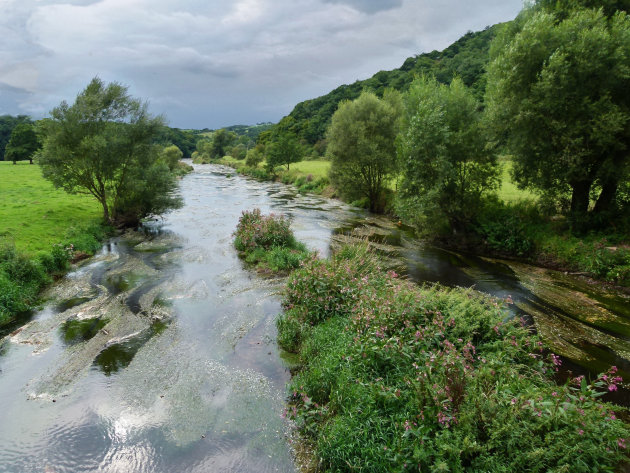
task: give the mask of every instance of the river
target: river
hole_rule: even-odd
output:
[[[49,301],[27,324],[0,340],[0,472],[295,472],[290,443],[290,428],[282,416],[289,371],[275,343],[275,317],[280,311],[281,279],[261,278],[244,267],[232,247],[232,234],[242,211],[253,207],[290,216],[296,237],[325,257],[336,244],[367,238],[392,264],[414,280],[473,287],[509,301],[510,314],[529,317],[554,351],[563,355],[567,367],[596,371],[614,363],[630,380],[630,305],[626,297],[568,275],[516,263],[462,255],[424,245],[411,232],[389,220],[323,197],[298,195],[293,188],[277,183],[262,183],[235,175],[231,169],[213,165],[200,165],[180,182],[185,207],[145,226],[144,234],[131,232],[111,240],[102,251],[53,286],[48,293]]]

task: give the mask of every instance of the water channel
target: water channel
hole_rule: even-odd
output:
[[[297,237],[325,257],[337,245],[357,239],[368,239],[392,265],[417,282],[470,286],[511,301],[511,314],[529,316],[540,333],[571,368],[597,371],[617,364],[626,380],[630,380],[630,300],[625,296],[571,276],[525,265],[458,254],[424,245],[407,229],[334,200],[297,194],[293,188],[276,183],[262,183],[235,175],[230,168],[202,164],[180,182],[185,206],[146,226],[143,234],[133,231],[110,241],[101,252],[51,288],[48,303],[27,324],[0,339],[0,472],[283,472],[295,471],[290,445],[290,430],[282,415],[289,371],[275,344],[274,318],[280,311],[281,279],[264,279],[247,270],[234,252],[231,235],[243,210],[257,208],[290,216]]]

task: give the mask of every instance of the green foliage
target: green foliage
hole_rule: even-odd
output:
[[[157,134],[157,135],[154,139],[154,143],[167,147],[174,145],[183,152],[183,158],[191,158],[194,151],[195,151],[198,138],[195,131],[189,130],[183,130],[176,128],[171,128],[167,126],[163,126]]]
[[[17,315],[32,309],[37,306],[40,291],[54,278],[60,276],[67,270],[69,262],[77,260],[93,254],[100,249],[102,240],[108,235],[112,229],[94,224],[68,228],[62,243],[53,245],[49,251],[41,251],[34,256],[24,254],[17,251],[14,245],[6,242],[0,242],[0,325],[9,322]]]
[[[565,19],[569,12],[579,9],[585,8],[594,9],[602,9],[606,16],[611,17],[618,11],[623,11],[627,13],[630,11],[630,0],[536,0],[535,5],[536,9],[543,9],[555,14],[560,19]]]
[[[168,167],[170,171],[175,171],[177,168],[179,163],[183,156],[183,152],[175,145],[171,145],[166,147],[162,150],[160,154],[160,158]]]
[[[44,265],[37,260],[32,260],[16,251],[13,245],[3,244],[0,248],[0,325],[10,321],[16,314],[27,311],[36,304],[39,292],[44,285],[50,281]]]
[[[149,213],[159,212],[180,205],[180,201],[172,193],[176,185],[174,176],[165,165],[159,162],[158,150],[153,141],[163,125],[161,118],[153,118],[148,114],[146,104],[127,95],[127,88],[115,83],[106,85],[96,77],[77,97],[73,106],[63,102],[51,112],[51,118],[42,122],[45,139],[43,148],[39,155],[39,161],[45,178],[70,193],[88,193],[94,196],[102,206],[104,220],[109,223],[134,224]]]
[[[13,161],[14,165],[18,161],[25,160],[29,160],[32,165],[33,161],[33,156],[37,150],[41,147],[40,141],[35,132],[34,125],[30,123],[19,123],[13,130],[5,149],[5,159],[9,161]]]
[[[597,278],[622,285],[630,286],[630,248],[619,246],[604,237],[596,235],[580,238],[557,234],[547,231],[542,237],[539,233],[538,250],[538,256],[541,261],[566,267],[576,271],[585,272]]]
[[[285,132],[273,137],[271,141],[267,143],[265,148],[266,156],[266,164],[268,171],[272,171],[278,166],[286,166],[288,171],[290,168],[290,164],[298,162],[302,160],[304,156],[304,150],[293,134]]]
[[[371,92],[363,92],[359,98],[352,102],[343,102],[333,116],[327,136],[328,142],[328,154],[331,160],[330,177],[332,183],[344,197],[350,200],[362,197],[369,198],[370,210],[378,212],[385,208],[384,187],[387,179],[394,175],[397,169],[395,141],[399,126],[400,111],[394,94],[381,100]]]
[[[484,194],[496,188],[498,181],[498,172],[495,156],[488,151],[482,126],[479,105],[461,80],[455,78],[449,86],[440,84],[433,78],[421,77],[413,83],[406,98],[406,118],[398,149],[403,173],[398,205],[399,213],[421,229],[429,223],[435,227],[444,218],[452,232],[461,232],[471,225],[480,211]]]
[[[260,209],[255,208],[251,211],[244,211],[241,216],[235,232],[234,246],[249,264],[255,265],[261,270],[277,273],[297,268],[310,254],[304,245],[296,240],[290,228],[290,221],[285,217],[272,214],[268,215],[262,215]]]
[[[32,123],[29,117],[24,115],[20,115],[16,117],[8,115],[2,115],[0,118],[0,161],[5,160],[5,148],[10,138],[14,128],[21,123]]]
[[[230,154],[232,157],[238,160],[242,160],[246,158],[247,151],[248,151],[245,145],[241,143],[239,143],[231,149]]]
[[[322,177],[314,178],[312,174],[305,175],[300,176],[293,181],[293,183],[298,189],[299,193],[310,193],[321,194],[324,189],[329,185],[329,180],[326,176]]]
[[[613,406],[597,401],[603,390],[613,390],[620,381],[613,369],[590,384],[582,380],[558,386],[552,379],[559,360],[553,354],[547,362],[539,339],[514,320],[508,320],[500,303],[469,289],[422,288],[379,270],[378,261],[363,248],[344,250],[327,262],[311,260],[289,278],[284,304],[287,311],[278,319],[279,341],[286,349],[297,350],[303,366],[292,379],[289,413],[305,436],[312,440],[323,471],[486,471],[507,472],[534,471],[612,471],[627,458],[628,426],[613,413]]]
[[[264,160],[264,156],[259,146],[255,146],[257,147],[251,149],[247,151],[245,161],[246,166],[256,168]]]
[[[226,155],[228,150],[236,139],[236,135],[234,132],[230,132],[225,129],[219,129],[213,133],[212,138],[209,149],[207,149],[208,153],[210,159],[219,159]]]
[[[292,247],[295,243],[295,239],[290,228],[290,221],[285,217],[272,214],[267,216],[261,214],[261,210],[257,208],[250,211],[243,211],[235,232],[235,246],[237,250],[250,252],[258,248],[268,250],[275,246],[283,247]]]
[[[560,202],[566,194],[571,196],[570,211],[579,224],[588,212],[591,196],[595,199],[594,213],[610,211],[614,207],[620,183],[628,179],[630,164],[627,151],[630,140],[630,97],[626,92],[630,86],[627,64],[630,56],[630,20],[625,13],[618,13],[608,20],[601,11],[577,9],[567,13],[566,18],[560,21],[553,15],[544,11],[532,13],[508,29],[493,47],[495,54],[488,73],[488,110],[497,138],[506,144],[514,158],[514,177],[521,186],[539,190],[548,200]]]
[[[535,249],[532,231],[539,227],[535,224],[540,224],[540,218],[537,214],[537,209],[533,204],[526,202],[521,202],[513,204],[503,202],[496,199],[488,199],[485,203],[484,207],[477,220],[477,227],[476,231],[483,239],[486,245],[492,250],[501,254],[518,256],[520,257],[529,256]]]

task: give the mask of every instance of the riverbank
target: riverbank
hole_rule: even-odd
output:
[[[541,340],[515,319],[510,321],[500,301],[471,290],[419,287],[383,270],[381,261],[365,246],[343,248],[328,260],[311,260],[291,275],[285,289],[284,314],[277,320],[279,345],[297,356],[299,364],[290,386],[289,416],[296,421],[300,431],[314,447],[314,457],[320,460],[323,471],[508,471],[513,472],[547,470],[578,471],[613,470],[626,461],[630,427],[616,417],[626,410],[597,400],[601,392],[615,391],[620,380],[614,367],[591,383],[576,378],[560,386],[552,379],[561,360],[545,351]]]
[[[53,187],[50,183],[42,178],[39,166],[21,162],[15,165],[9,162],[0,162],[0,172],[4,178],[0,180],[0,201],[4,202],[0,210],[0,221],[4,222],[0,239],[0,330],[13,322],[16,318],[38,306],[41,292],[49,283],[65,274],[70,264],[94,254],[111,231],[109,227],[102,225],[98,203],[87,195],[70,195]]]
[[[529,192],[517,190],[509,179],[509,166],[503,164],[502,190],[497,201],[490,202],[480,220],[469,233],[455,236],[437,236],[430,231],[425,233],[426,240],[447,249],[472,253],[477,255],[498,258],[506,258],[555,270],[581,274],[600,282],[624,288],[630,286],[630,242],[625,234],[593,233],[580,237],[573,236],[565,219],[546,219],[540,216],[533,200],[521,200],[533,196]],[[283,169],[271,174],[263,167],[249,167],[242,161],[227,156],[216,162],[230,167],[240,174],[264,181],[276,181],[295,186],[300,193],[311,193],[331,198],[339,198],[327,177],[329,162],[319,160],[294,163],[290,172]],[[350,202],[354,206],[365,207],[362,202]],[[394,215],[390,215],[394,222],[400,220]],[[407,222],[400,221],[401,226]]]
[[[310,459],[299,458],[309,471],[392,471],[443,470],[530,471],[532,460],[543,468],[571,471],[613,468],[628,460],[626,442],[630,442],[630,426],[616,417],[626,416],[626,409],[601,401],[601,394],[618,391],[622,379],[614,366],[589,381],[583,377],[570,377],[565,384],[555,382],[563,360],[544,347],[543,338],[530,332],[530,326],[507,312],[503,302],[470,289],[419,286],[385,269],[387,264],[365,243],[341,248],[328,259],[308,258],[291,274],[285,287],[283,306],[285,311],[277,320],[279,346],[295,356],[287,413],[296,423],[302,436],[300,455],[312,448]],[[295,242],[291,231],[279,232],[257,222],[259,242],[275,240],[280,232],[286,241]],[[235,246],[242,246],[243,229],[252,216],[285,221],[282,217],[265,217],[256,211],[243,213],[235,234]],[[581,449],[567,456],[566,448],[580,443]],[[556,439],[551,447],[547,439]]]
[[[40,306],[40,293],[53,281],[61,277],[70,269],[70,265],[94,255],[101,247],[103,241],[114,233],[114,229],[103,223],[100,206],[93,197],[83,194],[69,194],[55,187],[41,176],[41,167],[24,162],[14,165],[10,162],[0,162],[0,172],[4,178],[0,180],[0,201],[4,203],[0,210],[0,221],[4,224],[0,236],[0,333],[13,326],[17,319]],[[180,161],[174,171],[179,177],[189,173],[194,168]]]

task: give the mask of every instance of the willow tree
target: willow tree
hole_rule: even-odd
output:
[[[363,197],[368,199],[371,212],[383,211],[385,185],[388,179],[396,174],[397,166],[395,140],[399,129],[400,107],[398,106],[399,96],[393,92],[387,93],[383,99],[379,99],[373,92],[363,92],[356,100],[342,102],[333,116],[327,135],[328,142],[327,153],[331,160],[330,177],[332,182],[341,194],[351,199]]]
[[[173,195],[176,185],[175,177],[160,158],[159,148],[152,143],[163,125],[163,118],[150,116],[145,103],[128,95],[126,87],[116,83],[105,84],[96,77],[77,97],[73,105],[63,102],[51,111],[51,117],[42,121],[42,132],[45,138],[38,160],[45,178],[70,193],[87,193],[96,198],[102,206],[104,220],[109,223],[120,224],[133,224],[146,215],[161,212],[179,205],[179,199]]]
[[[483,195],[497,187],[496,157],[488,149],[482,127],[480,106],[469,89],[457,78],[448,85],[440,84],[433,78],[420,77],[413,82],[406,97],[406,113],[399,148],[399,156],[403,178],[399,190],[398,207],[399,213],[420,227],[431,225],[434,230],[442,224],[454,232],[462,231],[474,221],[481,208]]]
[[[593,211],[597,213],[609,210],[614,202],[620,184],[627,180],[629,168],[630,123],[630,18],[622,11],[607,17],[601,9],[576,9],[566,11],[559,17],[544,10],[530,14],[519,30],[503,35],[493,47],[493,60],[489,66],[487,97],[488,111],[498,138],[503,141],[514,158],[514,178],[520,186],[536,190],[552,202],[559,202],[564,195],[570,196],[570,213],[580,222],[588,213],[591,199],[595,200]]]

